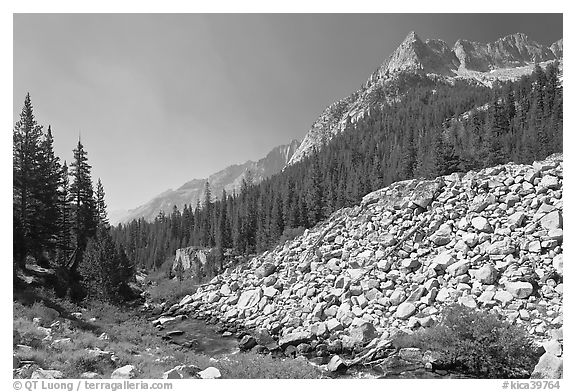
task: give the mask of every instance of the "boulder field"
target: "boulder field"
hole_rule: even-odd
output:
[[[285,354],[324,358],[329,368],[338,369],[342,366],[335,354],[348,355],[355,363],[367,349],[389,347],[389,338],[399,331],[410,331],[435,325],[444,306],[455,302],[471,308],[497,312],[513,323],[521,324],[543,346],[543,355],[533,377],[557,377],[562,374],[563,230],[563,207],[562,194],[563,172],[562,155],[558,154],[531,165],[507,164],[467,173],[456,173],[433,180],[406,180],[366,195],[358,206],[342,209],[300,236],[254,258],[247,264],[227,270],[199,288],[195,294],[182,300],[172,313],[217,320],[223,325],[249,331],[254,339],[244,338],[246,347],[256,350],[282,350]]]

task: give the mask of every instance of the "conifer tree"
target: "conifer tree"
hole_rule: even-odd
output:
[[[134,271],[133,266],[128,259],[122,246],[117,247],[112,239],[108,228],[103,225],[99,225],[95,236],[88,239],[86,248],[84,252],[83,260],[78,269],[83,279],[83,283],[86,289],[88,297],[105,300],[113,302],[118,302],[130,293],[127,284],[132,277]]]
[[[29,93],[27,93],[20,116],[20,120],[15,124],[13,135],[13,245],[14,257],[20,267],[24,267],[26,255],[32,253],[38,254],[41,249],[41,239],[42,217],[43,208],[38,197],[43,186],[42,171],[40,165],[42,158],[42,147],[41,142],[42,134],[42,127],[36,123]]]
[[[323,218],[324,200],[322,181],[322,176],[318,154],[315,148],[311,156],[312,161],[307,183],[307,194],[306,203],[309,221],[312,225],[318,222]]]
[[[51,251],[55,251],[59,229],[58,225],[59,209],[58,201],[61,176],[61,166],[58,157],[54,155],[53,146],[53,138],[51,128],[49,125],[46,135],[42,138],[40,146],[41,150],[39,165],[39,171],[41,181],[39,187],[36,191],[36,198],[41,206],[40,221],[39,239],[44,248]]]
[[[496,98],[492,103],[489,110],[486,125],[486,135],[485,140],[487,153],[485,165],[490,166],[505,163],[506,159],[504,140],[504,136],[509,130],[509,125],[505,115],[504,110],[498,98]]]
[[[59,213],[58,218],[58,232],[57,247],[59,251],[58,259],[60,264],[64,264],[71,249],[71,241],[72,219],[70,203],[69,180],[69,173],[66,161],[65,160],[61,168],[60,177],[60,183],[58,203],[58,209]]]
[[[105,192],[102,183],[99,177],[97,182],[96,197],[96,210],[97,220],[98,224],[103,225],[106,227],[109,227],[109,221],[107,215],[107,207],[105,201]]]
[[[209,182],[206,182],[204,192],[204,201],[203,205],[204,211],[201,232],[202,239],[201,240],[203,246],[209,247],[213,246],[213,239],[211,219],[212,211],[213,209],[211,192]]]
[[[82,255],[90,237],[96,235],[97,222],[96,218],[97,214],[96,204],[94,199],[93,190],[90,174],[91,168],[87,161],[87,154],[82,144],[79,139],[77,147],[74,151],[74,160],[71,164],[72,168],[71,172],[72,182],[70,186],[71,202],[72,213],[74,218],[73,231],[75,246],[77,251],[75,260],[71,267],[72,271],[76,271],[78,265],[82,260]]]
[[[231,232],[227,209],[228,209],[227,200],[227,195],[225,190],[223,189],[222,193],[222,197],[220,203],[220,208],[218,226],[218,234],[217,238],[216,245],[222,249],[226,249],[231,247]]]

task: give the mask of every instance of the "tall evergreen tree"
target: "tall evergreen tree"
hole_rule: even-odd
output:
[[[322,179],[322,175],[318,153],[315,148],[311,157],[311,169],[309,173],[307,184],[307,194],[306,203],[309,220],[315,223],[319,221],[323,218],[324,203],[324,199]]]
[[[53,144],[53,138],[50,125],[46,134],[41,141],[41,151],[39,165],[40,178],[41,180],[40,186],[36,191],[36,199],[40,201],[41,209],[40,219],[41,227],[39,231],[41,243],[45,249],[52,251],[56,248],[59,229],[58,225],[59,209],[59,193],[61,178],[61,166],[58,157],[54,155]]]
[[[218,233],[216,243],[216,245],[222,249],[226,249],[231,247],[232,243],[231,234],[230,222],[228,218],[228,211],[227,195],[225,190],[223,188],[220,204],[220,208],[218,226]]]
[[[486,136],[485,140],[487,153],[485,165],[489,166],[506,163],[506,151],[504,135],[509,131],[509,124],[503,107],[498,97],[497,97],[490,106],[488,113],[488,118],[486,124]]]
[[[203,205],[204,211],[204,218],[202,222],[201,235],[202,237],[201,241],[203,246],[210,247],[214,245],[213,236],[212,226],[211,221],[211,216],[213,212],[212,199],[210,187],[209,182],[206,182],[204,192],[204,201]]]
[[[97,220],[98,224],[103,225],[106,227],[109,227],[109,222],[107,214],[107,207],[105,201],[105,192],[102,183],[99,177],[97,183],[95,206],[96,204],[96,212]]]
[[[59,212],[58,219],[58,232],[57,247],[59,251],[59,263],[63,265],[67,258],[68,254],[71,249],[72,243],[72,236],[71,232],[72,228],[72,217],[70,204],[69,179],[69,173],[66,161],[63,162],[60,174],[60,183],[58,203],[58,208]]]
[[[74,160],[71,164],[72,168],[71,172],[72,182],[70,186],[70,190],[72,203],[71,207],[74,219],[73,232],[76,250],[76,257],[71,267],[72,271],[76,271],[79,264],[82,260],[82,256],[87,244],[89,238],[96,234],[97,222],[96,218],[97,211],[90,174],[91,168],[87,161],[87,154],[80,140],[79,139],[77,147],[74,151]]]
[[[42,172],[40,165],[42,160],[42,127],[36,123],[29,93],[27,93],[19,120],[15,125],[13,133],[13,248],[15,260],[20,267],[24,267],[26,254],[33,253],[37,256],[41,249],[42,207],[41,202],[38,198],[43,185]]]

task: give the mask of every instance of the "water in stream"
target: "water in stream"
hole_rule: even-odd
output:
[[[192,318],[188,318],[180,322],[174,323],[168,323],[162,332],[164,335],[173,331],[182,331],[184,334],[173,335],[170,340],[179,345],[190,348],[194,352],[205,354],[213,357],[233,354],[239,351],[237,339],[232,336],[226,337],[217,331],[215,326],[210,325],[201,320],[197,320]]]

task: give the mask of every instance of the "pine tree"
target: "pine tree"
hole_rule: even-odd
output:
[[[71,232],[72,228],[72,217],[70,203],[69,180],[69,173],[66,161],[65,160],[61,168],[60,177],[60,184],[58,202],[58,209],[59,213],[58,218],[58,227],[57,248],[59,252],[58,258],[60,264],[64,265],[72,245],[71,242],[72,236]]]
[[[39,201],[41,206],[39,240],[46,250],[54,251],[56,247],[58,234],[59,230],[58,226],[59,208],[59,192],[61,177],[61,166],[58,157],[55,156],[53,149],[53,138],[50,125],[41,142],[40,146],[41,150],[39,165],[39,172],[41,181],[40,186],[36,191],[35,198]]]
[[[203,216],[201,232],[202,239],[201,241],[203,246],[210,247],[214,245],[211,218],[213,207],[211,192],[209,182],[206,182],[205,185],[204,193]]]
[[[130,291],[127,287],[128,282],[133,277],[134,268],[126,256],[123,247],[117,247],[112,239],[108,228],[104,225],[100,225],[97,230],[96,235],[88,239],[86,248],[84,252],[83,261],[78,270],[83,279],[83,283],[89,297],[114,302],[118,302],[129,295]]]
[[[107,215],[107,207],[105,201],[105,192],[102,183],[99,177],[97,182],[96,197],[96,218],[99,225],[104,225],[105,227],[109,227],[109,221]]]
[[[218,226],[218,234],[217,238],[216,245],[222,249],[226,249],[231,247],[231,232],[230,223],[228,217],[227,195],[225,190],[223,189],[222,195],[220,203],[220,208]]]
[[[509,124],[506,118],[504,110],[498,98],[496,98],[492,103],[489,110],[486,125],[486,133],[485,142],[487,154],[485,163],[487,166],[491,166],[505,163],[507,158],[505,153],[506,149],[504,142],[504,135],[509,131]]]
[[[13,251],[15,260],[20,267],[24,267],[26,255],[32,253],[38,255],[42,246],[41,236],[43,207],[38,197],[41,192],[43,180],[40,165],[42,158],[42,147],[41,142],[42,134],[42,127],[38,125],[34,117],[30,96],[28,93],[25,99],[23,108],[20,115],[20,119],[15,125],[13,134]]]
[[[311,159],[312,161],[307,183],[307,195],[306,202],[309,222],[312,224],[319,222],[323,218],[324,198],[322,182],[322,174],[319,161],[318,152],[314,149]]]
[[[96,234],[97,222],[96,220],[97,212],[96,204],[93,195],[93,189],[90,174],[91,167],[87,162],[87,155],[79,139],[77,147],[74,151],[74,160],[71,165],[73,170],[71,172],[72,182],[70,186],[70,191],[72,203],[72,213],[74,218],[73,229],[74,240],[77,253],[74,262],[71,267],[72,272],[76,271],[78,265],[82,260],[82,255],[88,242],[88,239]]]

